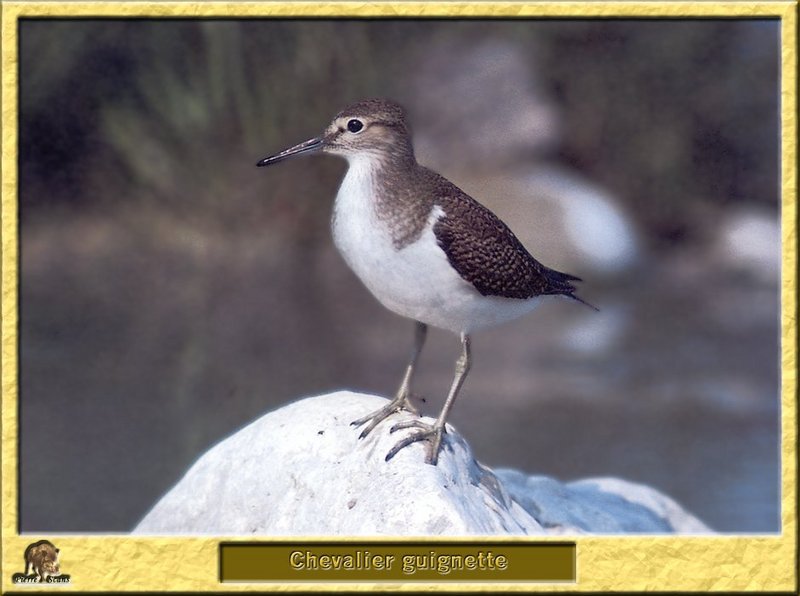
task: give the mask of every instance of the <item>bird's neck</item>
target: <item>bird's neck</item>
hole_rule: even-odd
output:
[[[350,168],[370,175],[378,179],[383,179],[407,175],[419,166],[414,155],[413,149],[410,143],[397,143],[390,146],[372,150],[368,150],[347,156]]]
[[[433,206],[433,195],[418,185],[421,170],[411,150],[405,151],[401,149],[397,152],[365,152],[348,157],[349,167],[337,198],[337,212],[356,212],[359,208],[368,210],[385,228],[389,233],[396,248],[400,249],[416,240],[422,232]]]

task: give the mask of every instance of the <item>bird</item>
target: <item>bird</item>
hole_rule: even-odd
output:
[[[384,420],[403,409],[417,416],[393,425],[389,433],[411,429],[384,457],[387,462],[408,445],[423,443],[426,463],[437,466],[447,419],[471,366],[471,334],[475,331],[509,321],[532,311],[547,296],[563,296],[597,309],[575,294],[579,277],[546,267],[534,258],[501,219],[446,178],[418,163],[413,150],[411,127],[405,108],[390,99],[372,98],[355,103],[338,112],[323,133],[256,162],[259,167],[270,166],[297,155],[319,152],[344,157],[349,165],[335,197],[331,222],[333,241],[345,261],[365,286],[386,308],[415,322],[413,350],[394,398],[383,407],[352,422],[356,428],[363,427],[358,439],[364,439]],[[412,402],[411,382],[430,326],[459,335],[461,351],[456,363],[454,376],[440,414],[433,423],[425,422]]]

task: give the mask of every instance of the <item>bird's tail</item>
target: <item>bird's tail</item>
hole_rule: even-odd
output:
[[[583,304],[597,312],[601,311],[599,308],[581,298],[573,293],[564,294],[568,297]]]
[[[552,293],[566,296],[587,306],[595,311],[599,312],[599,308],[581,298],[574,293],[578,290],[571,282],[579,282],[583,280],[576,276],[550,269],[547,274],[552,289]]]

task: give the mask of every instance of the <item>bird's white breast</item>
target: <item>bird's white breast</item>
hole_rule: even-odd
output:
[[[439,206],[433,207],[421,235],[413,242],[401,248],[394,246],[386,218],[381,219],[376,212],[376,163],[365,157],[355,157],[350,160],[349,168],[336,197],[332,226],[334,242],[347,263],[366,286],[385,307],[403,316],[458,333],[465,332],[510,320],[528,312],[536,306],[537,300],[521,300],[482,296],[452,268],[443,250],[439,247],[432,228],[444,212]]]

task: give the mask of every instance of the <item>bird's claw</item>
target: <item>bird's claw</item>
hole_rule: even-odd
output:
[[[415,428],[419,429],[398,442],[387,454],[385,458],[387,462],[391,459],[402,449],[416,442],[422,441],[426,442],[426,463],[433,465],[437,465],[438,459],[438,455],[442,445],[442,438],[445,431],[444,427],[436,424],[429,424],[419,420],[408,420],[396,424],[390,429],[390,433],[409,428]]]
[[[363,439],[379,424],[384,420],[395,413],[405,410],[410,412],[415,415],[419,415],[417,410],[410,402],[406,396],[396,398],[378,410],[351,422],[351,426],[359,427],[369,422],[359,435],[359,439]]]

